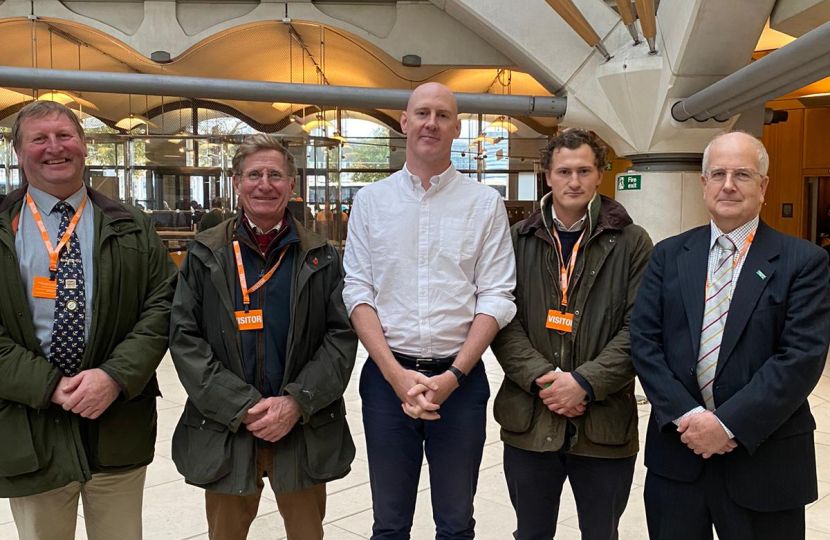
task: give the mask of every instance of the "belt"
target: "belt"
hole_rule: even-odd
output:
[[[403,367],[424,373],[441,373],[447,370],[452,365],[456,358],[456,356],[441,358],[418,358],[398,353],[393,351],[393,356]]]

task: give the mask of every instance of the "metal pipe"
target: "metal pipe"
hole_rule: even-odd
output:
[[[781,96],[824,78],[830,75],[830,54],[826,58],[817,60],[794,70],[786,80],[776,79],[764,86],[763,91],[748,92],[744,95],[738,96],[709,111],[709,115],[719,121],[724,121],[744,111],[751,106],[765,103],[771,100],[770,96]]]
[[[15,88],[55,89],[125,94],[170,95],[192,98],[237,100],[242,101],[303,103],[321,106],[338,106],[346,108],[359,108],[405,110],[411,91],[407,90],[297,84],[241,80],[142,74],[24,68],[0,66],[0,86]],[[566,113],[566,97],[489,94],[456,93],[459,112],[522,116],[561,117]]]
[[[633,43],[635,46],[640,44],[640,40],[635,21],[635,16],[631,7],[630,0],[616,0],[617,8],[623,22],[626,26],[633,39]]]
[[[776,91],[766,93],[763,97],[768,101],[784,95],[777,92],[804,71],[801,67],[810,64],[819,66],[830,51],[830,21],[804,35],[798,39],[726,77],[673,106],[671,115],[678,121],[684,121],[693,117],[701,122],[714,116],[705,112],[715,110],[736,97],[751,93],[754,88],[767,84],[772,80],[785,79],[778,86]],[[813,74],[814,79],[803,82],[802,86],[823,78],[821,74],[805,68]],[[756,101],[750,98],[742,101]],[[733,114],[737,107],[732,107]]]
[[[775,97],[769,97],[769,95],[764,95],[750,101],[746,101],[739,106],[724,112],[714,117],[716,121],[724,122],[733,116],[758,105],[762,105],[777,97],[784,95],[792,91],[803,87],[830,74],[830,68],[823,71],[823,73],[807,78],[794,81],[780,87],[772,94]]]
[[[545,0],[573,30],[590,46],[596,49],[606,60],[610,60],[611,57],[597,33],[575,5],[572,0]]]
[[[649,54],[653,55],[657,54],[656,45],[656,13],[654,0],[635,0],[636,5],[641,27],[649,48]]]
[[[765,108],[764,115],[764,124],[767,125],[775,124],[788,121],[788,111],[784,110],[774,110],[770,108]]]
[[[782,88],[796,89],[809,83],[822,73],[830,68],[830,55],[816,59],[803,65],[797,66],[788,73],[786,79],[780,76],[765,80],[756,86],[749,87],[745,92],[733,96],[697,113],[693,118],[699,121],[704,121],[711,118],[719,118],[739,107],[742,111],[746,109],[743,105],[748,102],[761,98],[766,101],[765,96],[786,94],[789,90],[781,92]],[[726,119],[737,113],[732,112],[724,118]],[[801,81],[809,81],[802,85]]]

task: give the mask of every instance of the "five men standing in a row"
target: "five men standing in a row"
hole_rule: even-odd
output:
[[[238,216],[197,235],[175,282],[175,269],[146,215],[83,186],[85,138],[74,113],[59,105],[40,101],[21,109],[13,131],[14,145],[28,183],[0,203],[0,246],[4,263],[0,309],[0,429],[10,443],[0,449],[0,496],[9,497],[21,540],[73,539],[78,499],[81,495],[90,539],[141,539],[141,507],[146,465],[152,460],[155,431],[156,367],[168,346],[189,398],[173,439],[173,460],[188,482],[205,488],[210,539],[245,539],[268,477],[291,540],[322,539],[327,482],[347,475],[354,453],[342,396],[353,369],[358,335],[369,354],[359,381],[374,511],[373,539],[409,539],[424,452],[429,466],[436,539],[472,539],[474,533],[473,504],[484,443],[489,384],[480,358],[490,344],[506,375],[493,407],[504,444],[504,468],[520,540],[550,540],[555,534],[560,495],[566,477],[573,489],[584,540],[614,540],[629,494],[638,444],[634,368],[652,404],[646,447],[646,513],[651,539],[709,540],[715,526],[721,539],[804,538],[804,505],[817,497],[813,421],[806,399],[822,372],[830,336],[830,292],[826,252],[774,231],[759,220],[770,160],[759,140],[737,132],[716,138],[705,151],[701,184],[712,222],[655,246],[619,203],[596,194],[605,165],[605,147],[586,131],[566,130],[551,139],[542,157],[549,192],[533,214],[510,231],[499,193],[458,174],[449,158],[460,127],[454,96],[445,86],[431,82],[415,89],[400,122],[407,139],[405,169],[360,191],[354,203],[342,271],[338,250],[295,220],[286,209],[297,179],[292,155],[271,135],[251,136],[233,158],[234,185],[242,208]]]

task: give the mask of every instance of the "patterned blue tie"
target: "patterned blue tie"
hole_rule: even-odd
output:
[[[61,370],[65,376],[75,375],[79,369],[85,346],[85,285],[80,243],[75,231],[60,254],[56,278],[57,291],[51,347],[50,362]],[[62,238],[75,211],[66,201],[60,201],[53,208],[61,213],[61,221],[57,239]]]

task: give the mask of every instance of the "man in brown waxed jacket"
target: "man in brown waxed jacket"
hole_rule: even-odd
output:
[[[512,229],[517,266],[516,317],[496,338],[491,346],[506,375],[494,405],[495,417],[502,427],[505,474],[518,525],[515,537],[519,540],[550,540],[555,534],[560,495],[566,476],[573,488],[583,540],[617,540],[617,526],[628,499],[638,447],[636,409],[628,327],[629,315],[653,245],[647,233],[633,222],[621,204],[596,194],[605,164],[606,148],[589,133],[571,128],[553,137],[541,157],[551,193],[541,199],[541,208]]]

